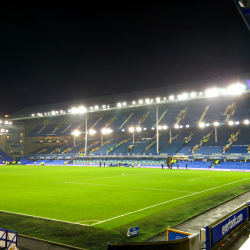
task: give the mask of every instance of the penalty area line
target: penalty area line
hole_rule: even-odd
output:
[[[250,179],[250,178],[246,178],[241,180],[229,183],[227,183],[227,184],[212,188],[198,192],[184,196],[170,200],[157,204],[144,208],[134,211],[121,215],[105,220],[95,223],[92,224],[92,226],[96,225],[113,220],[119,218],[132,214],[149,209],[155,207],[168,203],[174,201],[183,199],[194,195],[199,194],[216,189],[222,187],[230,185],[236,183],[246,180]]]
[[[0,210],[0,212],[13,214],[18,215],[19,215],[35,218],[49,220],[53,221],[66,223],[71,224],[85,226],[90,226],[88,225],[84,225],[80,223],[76,222],[72,222],[66,221],[55,219],[44,217],[31,215],[27,214],[12,212],[10,211]]]

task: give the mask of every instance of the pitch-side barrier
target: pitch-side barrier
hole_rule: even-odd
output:
[[[17,247],[17,241],[18,233],[14,231],[4,229],[0,228],[0,249],[8,250],[13,249],[16,247]]]
[[[215,250],[225,246],[229,244],[233,240],[245,229],[249,222],[250,214],[250,200],[236,209],[230,213],[209,225],[205,227],[200,230],[200,241],[205,242],[206,246],[206,250]]]

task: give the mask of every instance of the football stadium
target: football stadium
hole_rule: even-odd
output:
[[[195,248],[160,248],[164,246],[149,245],[149,239],[179,224],[250,190],[250,81],[248,76],[237,83],[184,84],[173,87],[165,87],[96,98],[31,107],[20,110],[1,121],[0,151],[1,159],[1,198],[0,215],[1,227],[17,231],[22,235],[73,246],[82,249],[106,249],[107,242],[124,242],[120,244],[147,244],[143,246],[110,245],[108,249],[197,249]],[[140,233],[132,238],[127,236],[128,228],[140,227]],[[222,244],[218,239],[213,246]],[[210,85],[217,87],[205,88]],[[209,226],[204,223],[203,227]]]

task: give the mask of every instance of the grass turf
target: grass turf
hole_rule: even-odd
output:
[[[123,168],[108,168],[65,166],[0,166],[0,173],[1,178],[0,185],[2,192],[0,199],[0,210],[54,219],[88,225],[92,223],[91,227],[73,224],[51,221],[14,214],[0,213],[0,227],[16,230],[23,234],[55,241],[90,249],[102,249],[108,241],[131,240],[141,240],[145,239],[169,226],[176,224],[204,210],[250,189],[250,173],[242,172],[202,171]],[[127,228],[139,225],[142,233],[138,236],[130,239],[125,238]]]

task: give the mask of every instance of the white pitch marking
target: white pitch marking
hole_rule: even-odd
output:
[[[195,192],[182,191],[178,190],[175,190],[164,189],[150,188],[140,187],[128,186],[112,185],[104,184],[88,183],[72,183],[75,185],[98,185],[105,186],[109,186],[113,187],[111,186],[126,188],[130,188],[145,189],[153,190],[166,191],[180,192],[193,193]]]
[[[145,210],[151,208],[165,204],[173,201],[180,200],[184,198],[185,198],[198,194],[213,190],[218,188],[233,184],[239,182],[250,179],[250,178],[245,178],[247,179],[244,179],[230,183],[216,187],[202,191],[191,194],[174,199],[157,204],[144,208],[131,212],[121,215],[105,220],[92,224],[92,226],[99,224],[116,219],[128,215]]]
[[[0,212],[3,212],[13,214],[17,214],[19,215],[31,217],[40,219],[44,219],[54,221],[61,222],[65,223],[72,224],[82,225],[83,224],[81,224],[76,222],[72,222],[60,220],[50,218],[38,216],[31,215],[27,214],[12,212],[10,211],[0,210]],[[89,225],[84,225],[82,226],[87,226]]]
[[[115,176],[108,177],[96,178],[92,179],[80,180],[75,181],[65,182],[66,183],[72,183],[84,181],[91,180],[105,179],[108,178],[120,177],[125,176],[126,177],[136,175],[153,174],[151,173],[143,173],[141,174],[134,174],[126,175],[126,176],[122,174],[123,175]]]
[[[191,179],[187,181],[191,181],[200,179],[212,177],[210,176],[206,176],[208,177],[204,177],[192,179]]]

